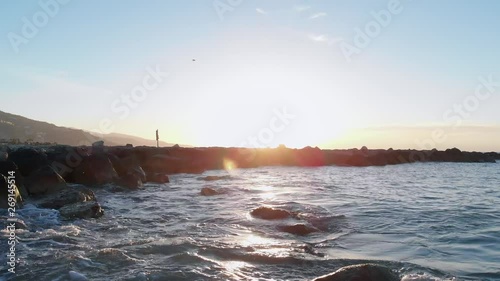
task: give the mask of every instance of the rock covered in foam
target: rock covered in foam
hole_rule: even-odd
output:
[[[400,281],[400,278],[392,271],[386,267],[374,264],[360,264],[358,265],[354,265],[343,267],[336,271],[330,274],[326,275],[313,279],[313,281]]]

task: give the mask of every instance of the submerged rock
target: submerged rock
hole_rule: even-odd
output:
[[[169,179],[168,175],[167,175],[163,173],[152,173],[153,174],[149,174],[147,177],[148,182],[159,183],[168,183],[170,182]]]
[[[26,183],[27,190],[30,195],[36,195],[51,194],[59,192],[67,187],[65,180],[50,166],[44,166],[39,169],[35,171],[27,178]]]
[[[81,187],[72,187],[60,191],[60,192],[51,195],[41,201],[38,205],[44,208],[59,209],[66,205],[72,204],[74,203],[92,201],[96,201],[95,195],[93,191],[87,188]]]
[[[209,181],[214,181],[227,179],[231,179],[231,176],[230,175],[226,175],[224,176],[209,176],[197,178],[200,180]]]
[[[67,205],[59,209],[60,214],[64,217],[72,219],[75,218],[97,218],[103,216],[104,212],[98,202],[94,201],[88,201],[86,202],[80,202]]]
[[[362,264],[358,265],[355,265],[343,267],[333,273],[326,275],[313,279],[313,281],[400,281],[400,278],[392,271],[386,267],[374,264]]]
[[[200,194],[204,196],[212,196],[216,195],[225,194],[226,192],[226,190],[220,189],[217,190],[210,187],[203,187],[201,190]]]
[[[255,217],[266,220],[274,220],[285,219],[291,217],[292,217],[292,215],[289,211],[281,209],[277,209],[269,207],[259,207],[256,209],[252,210],[250,214],[254,217]]]
[[[281,231],[296,235],[304,236],[314,232],[318,232],[318,229],[308,226],[304,224],[297,224],[293,225],[286,225],[280,226],[277,228]]]

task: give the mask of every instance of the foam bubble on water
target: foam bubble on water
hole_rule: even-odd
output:
[[[52,209],[39,208],[32,204],[26,204],[23,208],[18,210],[17,215],[25,221],[29,221],[28,225],[34,224],[44,228],[60,224],[59,215],[59,211]]]
[[[436,277],[430,275],[426,273],[422,273],[424,274],[408,274],[403,276],[401,280],[402,281],[456,281],[456,279],[455,278],[449,279],[443,279]]]

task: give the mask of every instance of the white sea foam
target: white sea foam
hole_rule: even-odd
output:
[[[401,281],[456,281],[456,279],[455,278],[449,279],[443,279],[436,277],[430,275],[426,273],[422,273],[424,274],[409,274],[402,277]]]

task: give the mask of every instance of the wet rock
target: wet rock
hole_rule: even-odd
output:
[[[211,176],[201,177],[197,179],[199,180],[210,181],[214,181],[227,179],[231,179],[231,176],[229,175],[225,175],[223,176]]]
[[[66,188],[67,186],[65,180],[50,166],[44,166],[37,170],[32,173],[26,180],[26,185],[28,193],[35,196],[39,195],[56,193]]]
[[[8,177],[3,176],[5,175],[0,175],[0,208],[5,209],[6,209],[12,206],[10,206],[9,202],[16,202],[16,206],[18,207],[22,205],[23,200],[21,195],[19,191],[15,185],[11,185],[12,188],[9,189],[9,182]],[[10,198],[8,197],[12,198],[14,199],[8,199]]]
[[[121,178],[116,182],[120,185],[127,188],[132,190],[139,189],[143,187],[143,183],[140,176],[137,174],[127,174]]]
[[[358,265],[355,265],[343,267],[333,273],[326,275],[313,279],[313,281],[400,281],[400,278],[392,271],[386,267],[374,264],[362,264]]]
[[[218,195],[226,193],[225,192],[221,190],[217,190],[210,187],[203,187],[201,190],[200,194],[204,196],[211,196]]]
[[[79,218],[97,218],[103,216],[104,212],[98,202],[94,201],[89,201],[85,202],[80,202],[66,205],[59,209],[61,216],[72,219]]]
[[[314,232],[318,232],[318,229],[317,229],[313,227],[302,224],[296,224],[294,225],[286,225],[280,226],[277,228],[281,231],[296,235],[304,236]]]
[[[161,173],[154,173],[152,174],[147,175],[147,180],[148,182],[159,183],[170,183],[168,175]]]
[[[80,202],[95,201],[96,199],[95,195],[93,191],[87,188],[83,187],[69,187],[45,198],[37,204],[44,208],[59,209],[66,205]]]
[[[22,175],[26,177],[39,168],[49,164],[48,162],[47,155],[42,151],[31,148],[22,147],[10,153],[8,159],[12,161],[16,164],[20,171]]]
[[[269,207],[259,207],[256,209],[252,210],[250,214],[254,217],[266,220],[275,220],[284,219],[292,217],[292,215],[289,211],[281,209],[277,209]]]

